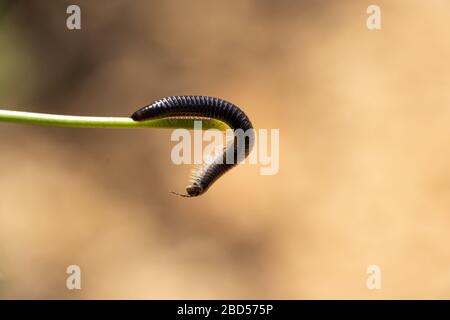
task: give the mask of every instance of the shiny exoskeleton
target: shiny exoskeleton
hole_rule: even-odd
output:
[[[227,124],[234,131],[234,138],[212,162],[204,165],[194,171],[191,180],[191,184],[186,187],[187,194],[181,196],[192,197],[201,195],[221,176],[247,157],[253,147],[254,141],[254,133],[252,125],[249,119],[241,109],[232,103],[219,98],[204,96],[170,96],[156,101],[151,104],[144,107],[134,113],[131,118],[136,121],[141,121],[154,119],[187,117],[195,119],[210,118],[219,120]]]

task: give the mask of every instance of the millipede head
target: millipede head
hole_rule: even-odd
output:
[[[195,197],[201,195],[203,192],[203,188],[199,185],[195,183],[193,183],[193,184],[186,187],[186,190],[189,196],[191,197]]]
[[[193,184],[186,187],[186,190],[187,194],[182,194],[175,192],[172,191],[171,193],[182,197],[195,197],[201,195],[204,191],[204,189],[202,187],[195,183],[193,183]]]

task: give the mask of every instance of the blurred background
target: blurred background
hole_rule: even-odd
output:
[[[13,1],[0,2],[0,107],[6,109],[65,114],[127,116],[140,107],[166,95],[197,94],[219,96],[242,106],[257,128],[280,128],[280,172],[274,176],[260,176],[258,166],[241,165],[226,174],[202,197],[186,200],[168,192],[184,190],[191,167],[171,164],[170,129],[113,130],[56,128],[0,123],[0,298],[124,299],[190,299],[273,298],[277,299],[388,298],[450,298],[450,61],[450,2],[413,0],[377,1],[213,1],[207,0],[185,1]],[[66,28],[66,7],[71,4],[80,5],[82,30],[72,32]],[[381,6],[382,30],[370,31],[366,28],[367,8],[371,3]],[[72,264],[81,266],[81,290],[66,290],[66,267]],[[367,266],[380,266],[382,290],[367,290]]]

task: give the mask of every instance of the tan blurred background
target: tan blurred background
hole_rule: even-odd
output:
[[[110,130],[51,128],[0,123],[0,298],[136,298],[140,299],[261,298],[327,299],[332,298],[450,298],[450,33],[448,1],[399,0],[391,1],[209,1],[3,1],[0,7],[0,107],[9,109],[66,114],[127,116],[140,107],[165,95],[188,94],[216,95],[240,104],[258,128],[281,128],[280,173],[275,176],[260,176],[258,166],[240,166],[221,178],[207,194],[194,200],[170,195],[169,190],[183,191],[191,167],[172,165],[170,130]],[[376,3],[382,7],[382,31],[366,30],[366,6]],[[80,4],[82,12],[82,31],[66,30],[67,5]],[[66,290],[67,265],[78,264],[82,271],[82,291]],[[382,290],[367,290],[367,266],[379,264],[382,274]]]

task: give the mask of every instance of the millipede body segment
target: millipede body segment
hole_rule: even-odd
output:
[[[221,176],[248,156],[254,144],[254,133],[252,125],[249,119],[241,109],[232,103],[219,98],[204,96],[169,96],[154,102],[133,113],[131,118],[136,121],[141,121],[154,119],[187,117],[195,119],[210,118],[219,120],[227,124],[234,131],[234,137],[233,141],[229,142],[220,154],[209,164],[205,164],[194,170],[190,180],[191,184],[186,187],[187,194],[181,196],[190,197],[194,197],[202,194]]]

